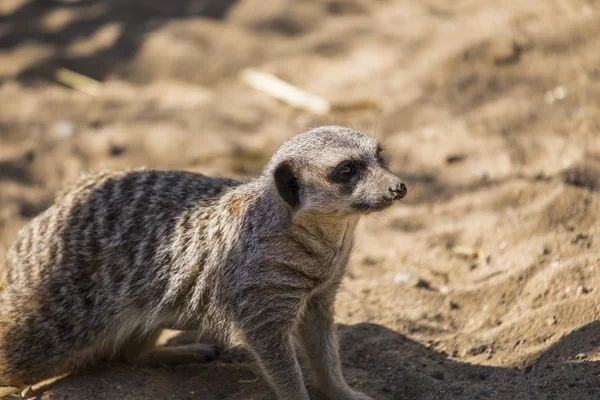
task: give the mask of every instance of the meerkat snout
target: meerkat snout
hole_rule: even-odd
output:
[[[399,200],[405,197],[406,193],[407,193],[407,189],[406,185],[402,182],[394,184],[388,189],[388,190],[390,197],[394,200]]]

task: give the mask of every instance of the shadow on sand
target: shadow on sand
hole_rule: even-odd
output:
[[[383,326],[372,324],[340,325],[339,329],[345,373],[350,385],[378,399],[413,399],[417,400],[450,399],[591,399],[597,397],[600,384],[600,363],[581,360],[581,353],[596,351],[600,346],[600,322],[592,322],[571,333],[542,353],[536,362],[524,368],[507,368],[476,365],[453,360]],[[65,399],[75,394],[79,400],[119,398],[125,400],[152,399],[272,399],[267,383],[259,376],[257,368],[241,350],[225,352],[221,360],[203,365],[190,365],[171,368],[136,368],[123,365],[115,365],[101,370],[64,379],[42,389],[44,393],[42,398]],[[318,399],[318,393],[312,392]]]

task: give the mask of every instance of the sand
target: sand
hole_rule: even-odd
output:
[[[351,385],[378,399],[600,399],[600,106],[600,2],[575,0],[492,1],[488,0],[348,0],[132,1],[41,1],[3,0],[0,5],[0,257],[4,255],[18,229],[50,204],[55,193],[84,170],[135,167],[173,168],[244,178],[255,176],[281,142],[311,126],[335,123],[354,126],[383,139],[395,173],[406,180],[410,193],[401,205],[360,221],[355,250],[336,303],[345,374]],[[55,382],[40,393],[41,399],[271,399],[270,390],[247,355],[233,352],[212,363],[171,368],[143,368],[115,365]],[[376,98],[380,109],[359,109],[320,116],[294,109],[245,85],[237,76],[245,66],[268,71],[308,91],[334,100]],[[94,96],[57,84],[52,77],[57,67],[65,67],[103,82]]]

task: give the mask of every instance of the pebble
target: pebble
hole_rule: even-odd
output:
[[[460,308],[460,305],[457,303],[453,301],[449,298],[446,300],[447,304],[451,310],[456,310]]]
[[[54,136],[59,139],[66,139],[72,137],[75,133],[77,128],[76,124],[70,121],[61,121],[54,126]]]
[[[418,276],[408,273],[404,272],[400,272],[395,275],[393,281],[398,284],[405,284],[409,286],[416,287],[426,288],[430,288],[430,283],[418,277]]]
[[[589,289],[586,288],[582,286],[578,286],[576,290],[576,296],[581,296],[581,295],[589,293]]]
[[[563,86],[558,86],[551,90],[547,91],[544,96],[544,99],[547,104],[552,104],[556,102],[557,101],[563,100],[568,94],[568,93],[567,89]]]
[[[551,317],[547,319],[546,320],[546,324],[550,326],[553,325],[554,325],[558,322],[557,321],[555,317]]]
[[[550,247],[544,246],[542,250],[542,254],[545,255],[547,255],[551,253],[551,249],[549,248]]]
[[[482,394],[486,396],[487,397],[491,396],[494,394],[494,390],[493,387],[489,386],[484,386],[482,389]]]
[[[111,144],[109,150],[109,155],[115,157],[117,157],[121,155],[127,151],[125,150],[127,150],[125,146],[116,144]]]

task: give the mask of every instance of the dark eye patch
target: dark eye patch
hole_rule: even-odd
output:
[[[360,173],[363,168],[363,163],[359,160],[345,160],[337,165],[332,171],[330,175],[330,180],[337,183],[347,183],[349,182]]]

